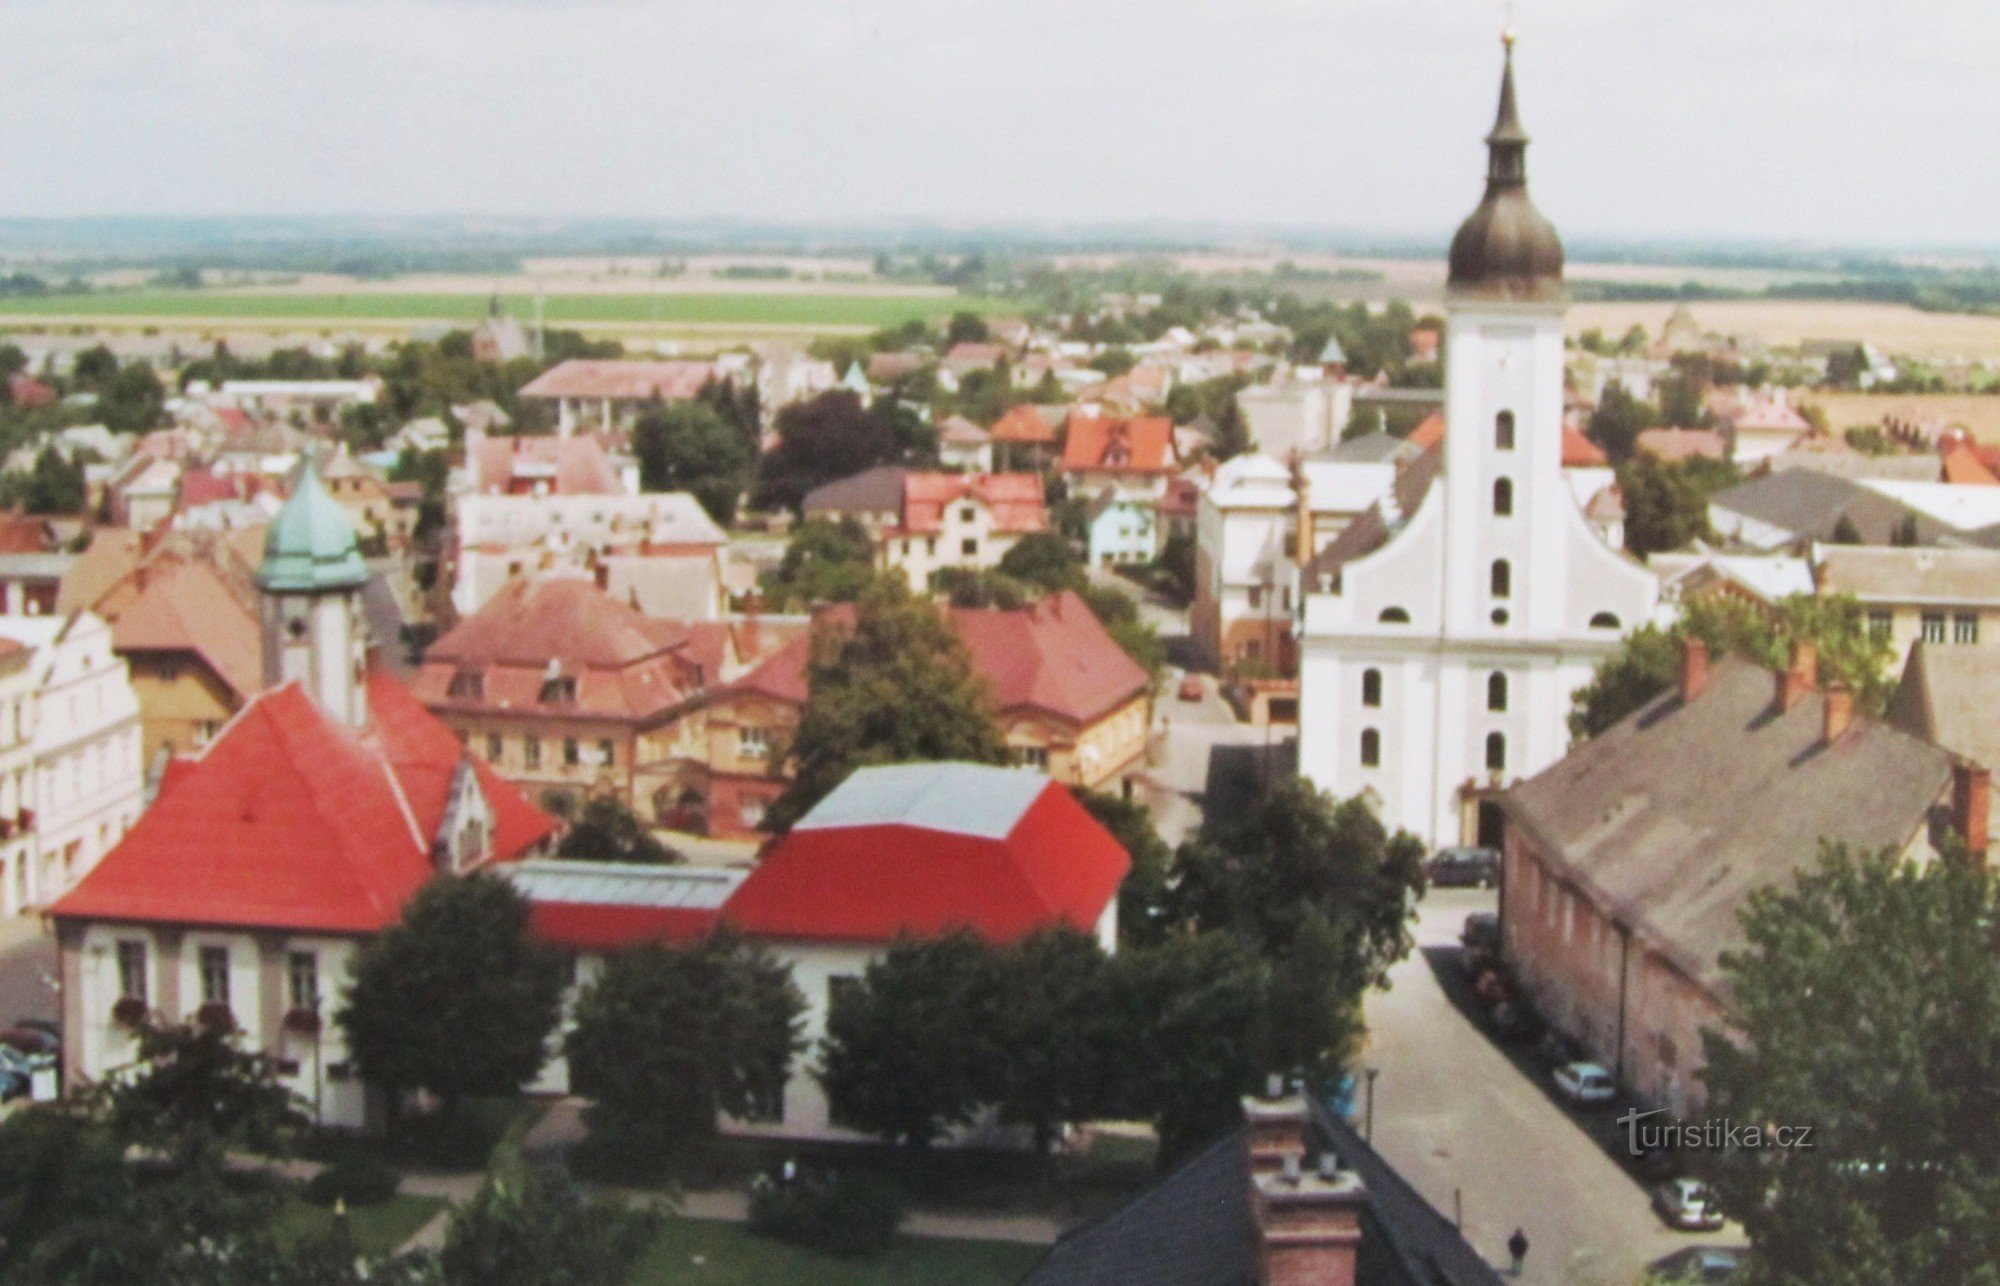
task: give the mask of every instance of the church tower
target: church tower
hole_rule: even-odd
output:
[[[1484,194],[1450,244],[1446,309],[1445,431],[1442,445],[1409,465],[1390,494],[1317,555],[1300,561],[1300,771],[1323,789],[1376,802],[1385,820],[1433,844],[1501,842],[1500,794],[1565,753],[1570,697],[1618,647],[1622,633],[1650,619],[1658,587],[1644,567],[1604,544],[1582,515],[1576,490],[1563,468],[1564,300],[1561,240],[1527,195],[1526,132],[1520,121],[1510,36],[1488,149]]]
[[[370,575],[360,555],[352,523],[343,508],[327,493],[309,453],[290,497],[268,531],[263,560],[255,576],[262,593],[264,679],[267,687],[297,681],[328,715],[358,729],[367,722],[365,683],[366,634],[360,597]]]

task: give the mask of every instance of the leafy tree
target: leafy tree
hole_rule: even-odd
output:
[[[725,525],[732,521],[754,459],[754,441],[710,405],[696,400],[651,406],[641,413],[633,429],[633,450],[639,461],[641,489],[648,492],[685,491],[693,494],[712,518]]]
[[[44,448],[36,458],[20,498],[28,513],[40,515],[63,515],[81,513],[86,501],[86,485],[82,465],[67,458],[52,445]]]
[[[995,570],[963,567],[943,567],[933,572],[930,579],[930,592],[956,608],[986,608],[1015,611],[1032,603],[1038,596],[1033,587]]]
[[[609,797],[595,797],[586,802],[558,845],[555,856],[564,858],[644,864],[674,864],[683,860],[680,853],[656,839],[642,821],[619,800]]]
[[[628,1281],[637,1260],[657,1235],[662,1219],[655,1209],[629,1206],[619,1197],[588,1198],[557,1166],[495,1176],[452,1217],[437,1265],[442,1286],[593,1286]]]
[[[823,517],[805,520],[793,533],[778,567],[763,576],[762,587],[769,606],[776,610],[855,600],[876,577],[874,545],[867,532],[851,518],[836,523]]]
[[[132,1196],[132,1181],[123,1159],[124,1145],[106,1126],[83,1115],[38,1105],[20,1110],[0,1124],[0,1153],[7,1161],[0,1169],[0,1278],[12,1280],[25,1276],[24,1267],[43,1241],[64,1224],[93,1224],[121,1216]]]
[[[766,817],[776,831],[786,829],[857,768],[873,764],[951,760],[1001,764],[1008,758],[992,717],[989,694],[948,622],[934,606],[913,597],[899,578],[882,577],[873,582],[860,596],[851,625],[825,621],[815,632],[808,670],[808,696],[790,752],[796,766],[794,782],[772,804]]]
[[[1073,928],[1057,927],[1039,931],[1000,955],[994,1036],[1000,1051],[991,1069],[998,1077],[991,1093],[1003,1119],[1030,1127],[1037,1155],[1045,1153],[1061,1125],[1090,1119],[1111,1105],[1119,1034],[1108,1025],[1104,1001],[1106,956],[1094,937]]]
[[[852,391],[837,389],[779,410],[775,423],[778,445],[764,458],[758,495],[761,506],[797,510],[805,494],[820,485],[856,474],[878,465],[913,462],[935,458],[935,431],[887,400],[866,408]]]
[[[1389,966],[1407,954],[1412,942],[1408,927],[1411,899],[1423,889],[1421,842],[1404,831],[1391,835],[1362,798],[1337,801],[1299,777],[1280,779],[1257,808],[1235,816],[1211,814],[1200,835],[1177,853],[1172,903],[1177,920],[1197,931],[1231,931],[1270,958],[1286,954],[1313,911],[1323,916],[1355,954],[1357,975],[1366,984],[1381,984]]]
[[[657,1151],[714,1133],[718,1111],[741,1117],[766,1114],[781,1101],[791,1061],[803,1046],[798,1036],[804,1001],[785,967],[760,948],[725,930],[681,950],[645,946],[611,955],[600,975],[579,996],[566,1046],[575,1091],[592,1101],[587,1113],[593,1135],[625,1148]]]
[[[1121,346],[1114,346],[1088,360],[1088,366],[1110,377],[1126,374],[1138,361],[1129,349]]]
[[[1323,912],[1316,907],[1306,910],[1286,952],[1272,963],[1264,1014],[1266,1024],[1258,1043],[1265,1071],[1302,1074],[1312,1086],[1327,1086],[1347,1066],[1358,1047],[1363,1028],[1359,1000],[1368,983],[1361,954],[1353,951]]]
[[[1240,404],[1233,397],[1223,404],[1214,418],[1215,428],[1214,438],[1210,446],[1210,452],[1216,460],[1225,461],[1252,450],[1254,444],[1245,415]]]
[[[946,345],[954,345],[965,342],[982,342],[990,339],[990,330],[985,320],[975,313],[962,310],[952,314],[947,324],[945,339]]]
[[[1196,542],[1191,533],[1178,531],[1168,535],[1154,564],[1158,582],[1182,604],[1192,601],[1195,592]]]
[[[1685,604],[1680,621],[1667,631],[1648,624],[1627,636],[1620,650],[1599,666],[1591,682],[1574,694],[1569,722],[1572,737],[1580,740],[1599,734],[1667,690],[1677,678],[1683,636],[1699,637],[1714,655],[1734,651],[1774,670],[1786,666],[1794,640],[1814,642],[1821,680],[1843,682],[1854,690],[1860,709],[1877,712],[1885,707],[1893,686],[1889,671],[1894,652],[1887,639],[1872,634],[1860,603],[1848,595],[1820,596],[1799,593],[1767,607],[1720,595],[1699,596]]]
[[[868,966],[857,982],[833,996],[818,1074],[836,1121],[889,1140],[922,1149],[950,1128],[970,1122],[980,1105],[990,1100],[1000,1056],[996,1026],[1003,987],[994,952],[981,940],[965,932],[927,941],[901,940]]]
[[[1741,916],[1746,946],[1723,957],[1732,1034],[1704,1033],[1708,1114],[1733,1121],[1815,1127],[1811,1148],[1734,1149],[1701,1157],[1725,1211],[1742,1222],[1752,1241],[1752,1286],[1803,1286],[1820,1283],[1990,1282],[2000,1253],[2000,1042],[2000,899],[1992,870],[1955,852],[1925,866],[1829,846],[1791,886],[1754,891]]]
[[[1069,541],[1057,533],[1043,531],[1022,536],[1005,552],[997,565],[997,571],[1044,592],[1051,592],[1063,589],[1083,590],[1087,583],[1083,567]]]
[[[1121,945],[1134,946],[1151,944],[1163,937],[1167,926],[1168,871],[1174,854],[1153,825],[1150,813],[1141,804],[1104,792],[1075,790],[1078,800],[1113,836],[1131,857],[1131,867],[1119,890],[1118,926]]]
[[[304,1123],[293,1096],[280,1081],[274,1061],[268,1055],[242,1050],[234,1026],[216,1022],[170,1025],[148,1022],[137,1032],[137,1054],[131,1074],[106,1081],[96,1088],[97,1107],[114,1136],[125,1143],[165,1153],[182,1169],[219,1162],[225,1149],[232,1146],[270,1153],[279,1150],[290,1131]]]
[[[1868,371],[1869,365],[1866,355],[1860,346],[1836,351],[1828,357],[1824,383],[1827,387],[1849,389],[1858,387],[1862,377]]]
[[[1632,455],[1639,432],[1658,423],[1658,415],[1653,407],[1632,397],[1621,383],[1614,381],[1606,385],[1597,407],[1588,422],[1587,435],[1603,449],[1614,464],[1622,464]]]
[[[392,1113],[406,1090],[421,1089],[436,1096],[447,1119],[468,1095],[511,1095],[539,1071],[546,1058],[546,1042],[558,1019],[564,982],[561,960],[529,939],[527,901],[509,882],[494,873],[435,879],[410,899],[398,924],[365,944],[356,957],[353,981],[337,1017],[361,1076],[388,1091]]]
[[[1643,454],[1633,456],[1617,471],[1625,509],[1624,535],[1626,550],[1641,558],[1656,552],[1681,549],[1695,541],[1713,536],[1708,521],[1708,502],[1713,493],[1733,480],[1734,470],[1711,461],[1668,463]]]
[[[1707,423],[1708,415],[1700,384],[1688,375],[1678,373],[1661,381],[1658,387],[1660,402],[1660,417],[1665,425],[1688,428],[1702,428]]]

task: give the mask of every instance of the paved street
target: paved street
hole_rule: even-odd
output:
[[[1363,1063],[1380,1068],[1374,1095],[1374,1139],[1382,1154],[1448,1218],[1453,1214],[1455,1188],[1462,1199],[1464,1231],[1472,1246],[1498,1266],[1507,1264],[1504,1244],[1516,1225],[1524,1229],[1532,1245],[1521,1282],[1569,1286],[1631,1286],[1645,1264],[1685,1245],[1740,1242],[1729,1233],[1685,1234],[1668,1230],[1650,1211],[1647,1194],[1545,1090],[1539,1080],[1523,1071],[1450,1001],[1422,948],[1454,948],[1466,913],[1494,907],[1492,892],[1438,889],[1423,902],[1415,932],[1419,950],[1393,970],[1391,990],[1371,995],[1366,1005],[1372,1040]],[[1605,1110],[1587,1117],[1593,1128],[1608,1136],[1614,1113]],[[1439,962],[1446,969],[1456,968],[1448,953]]]
[[[55,967],[54,939],[45,931],[39,916],[19,916],[0,920],[0,1024],[11,1023],[20,1018],[56,1019],[58,1015],[58,996],[52,984]]]

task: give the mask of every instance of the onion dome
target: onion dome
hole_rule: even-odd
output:
[[[1527,191],[1525,152],[1529,139],[1519,120],[1512,66],[1513,35],[1505,36],[1506,58],[1496,122],[1486,139],[1489,150],[1489,167],[1485,197],[1457,231],[1450,248],[1448,286],[1453,295],[1524,301],[1552,300],[1562,296],[1563,249],[1553,226],[1532,204]]]

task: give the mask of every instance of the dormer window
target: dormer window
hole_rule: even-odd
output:
[[[577,698],[577,687],[575,675],[556,675],[545,679],[541,687],[538,700],[543,704],[556,705],[574,705]]]
[[[483,671],[475,668],[460,668],[453,673],[448,689],[448,698],[455,700],[477,701],[483,699]]]

